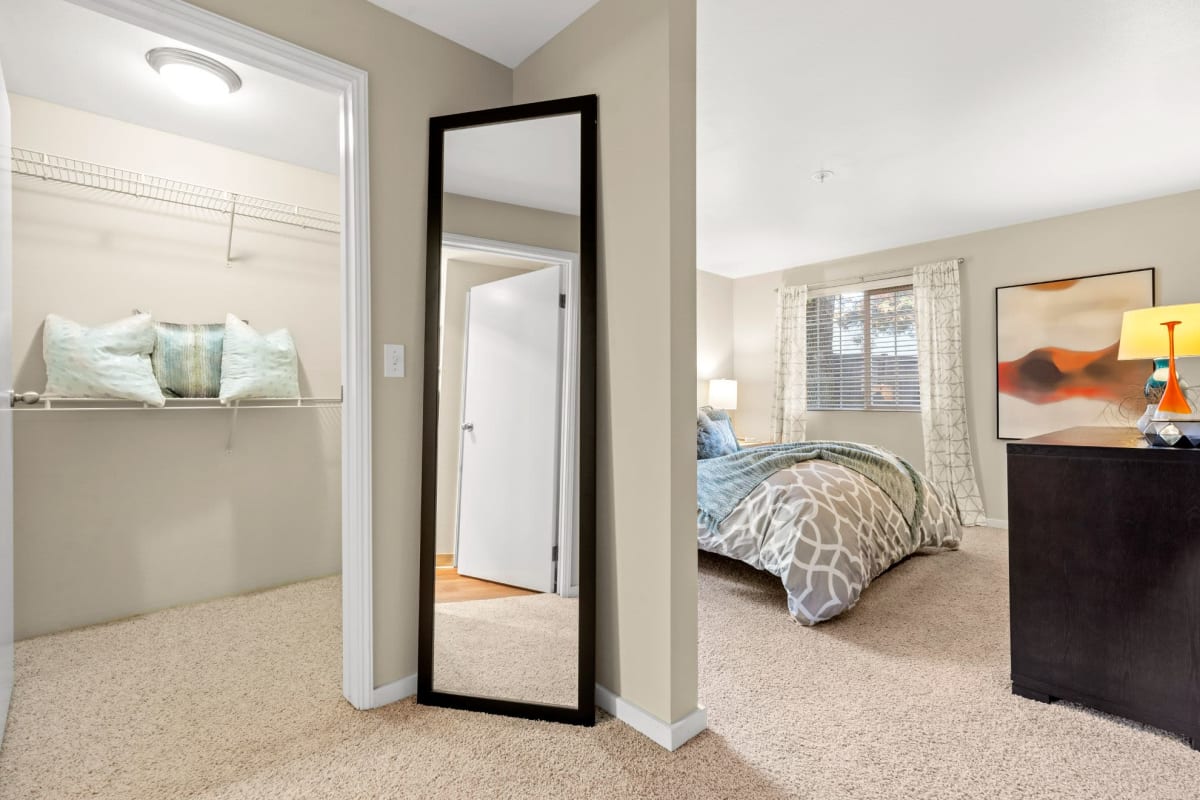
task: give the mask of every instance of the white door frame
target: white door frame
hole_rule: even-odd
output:
[[[342,352],[342,585],[343,695],[355,708],[366,709],[400,698],[376,696],[373,669],[372,508],[371,374],[368,126],[367,72],[178,0],[68,0],[72,3],[338,96],[340,100],[340,156]]]
[[[560,468],[558,538],[559,552],[557,579],[558,595],[565,597],[578,597],[579,585],[571,580],[578,532],[578,493],[579,389],[578,385],[579,367],[580,303],[580,256],[576,253],[444,232],[441,246],[540,261],[562,267],[563,291],[567,298],[564,320],[564,333],[562,362],[561,432],[560,465],[575,465],[576,469]],[[571,502],[563,502],[563,498],[570,498]]]
[[[14,680],[14,610],[13,469],[13,413],[7,401],[8,394],[0,388],[0,505],[0,745],[3,741]],[[8,352],[0,352],[0,387],[10,386],[12,378],[11,327],[12,307],[11,300],[13,260],[12,242],[11,143],[11,118],[3,71],[0,67],[0,299],[0,341]]]

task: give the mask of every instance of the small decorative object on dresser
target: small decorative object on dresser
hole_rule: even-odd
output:
[[[1148,447],[1134,428],[1079,428],[1008,444],[1011,678],[1013,694],[1045,702],[1064,699],[1184,735],[1200,750],[1200,523],[1200,504],[1194,488],[1200,484],[1200,451]]]

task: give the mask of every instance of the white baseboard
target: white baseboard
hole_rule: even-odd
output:
[[[1006,519],[989,518],[984,521],[988,527],[998,528],[1007,530],[1009,527],[1009,521]]]
[[[598,706],[610,714],[649,738],[667,750],[674,751],[707,728],[707,715],[704,706],[699,706],[680,720],[673,723],[665,722],[641,708],[597,684],[596,689],[596,701]]]
[[[409,676],[373,689],[370,708],[379,708],[385,706],[414,695],[417,693],[417,674]]]
[[[7,714],[10,706],[11,689],[8,685],[0,686],[0,744],[2,744],[6,727]]]

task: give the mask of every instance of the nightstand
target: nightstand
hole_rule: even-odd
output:
[[[1135,428],[1076,428],[1008,445],[1010,622],[1012,692],[1041,702],[1067,700],[1181,734],[1200,750],[1200,497],[1200,449],[1149,448]]]

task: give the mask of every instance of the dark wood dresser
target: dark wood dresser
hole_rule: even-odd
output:
[[[1149,448],[1133,428],[1076,428],[1008,445],[1011,635],[1011,670],[1014,694],[1041,701],[1068,700],[1184,735],[1200,750],[1200,449]]]

